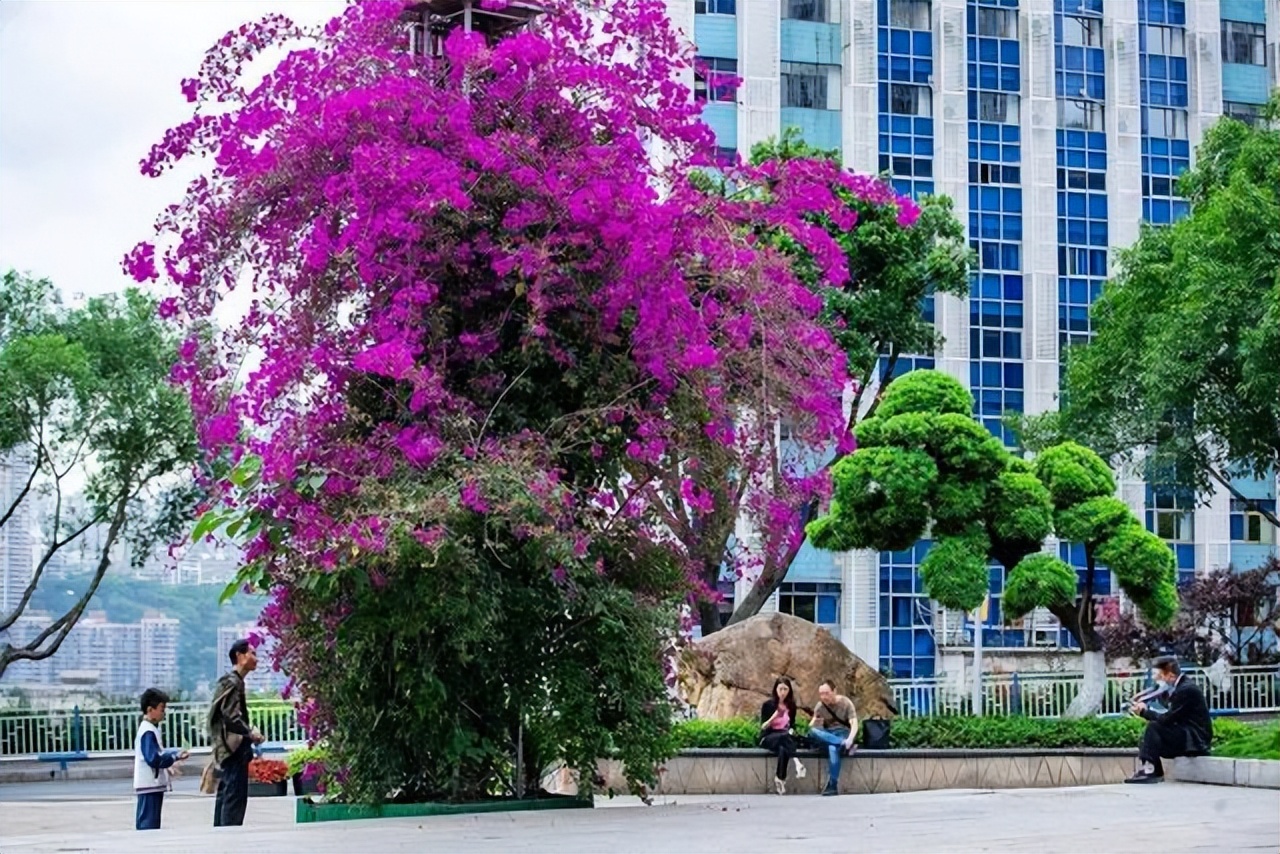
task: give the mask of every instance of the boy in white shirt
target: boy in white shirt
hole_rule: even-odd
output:
[[[188,758],[188,751],[164,750],[161,743],[159,725],[163,719],[169,699],[165,693],[155,688],[149,688],[141,695],[140,702],[143,718],[139,725],[135,741],[134,772],[134,787],[137,795],[136,830],[160,829],[164,792],[170,788],[170,774],[168,770],[174,763]]]

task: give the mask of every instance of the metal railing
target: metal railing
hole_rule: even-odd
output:
[[[127,754],[132,751],[140,713],[135,706],[79,710],[0,712],[0,758],[34,758],[42,754],[83,752],[89,755]],[[1032,673],[1024,674],[983,674],[984,715],[1018,714],[1046,718],[1062,716],[1080,689],[1082,674]],[[1275,666],[1243,666],[1229,669],[1219,681],[1200,669],[1186,671],[1201,687],[1213,714],[1280,713],[1280,669]],[[971,714],[971,684],[943,677],[924,679],[893,679],[889,682],[901,717]],[[208,706],[203,703],[169,703],[161,731],[166,746],[200,749],[208,747],[205,723]],[[275,701],[249,701],[250,721],[272,742],[296,743],[307,740],[292,705]],[[1101,713],[1105,715],[1125,713],[1127,699],[1150,685],[1146,671],[1109,673]]]
[[[983,674],[983,713],[989,715],[1021,714],[1030,717],[1057,717],[1062,715],[1080,690],[1084,675],[1077,673],[1030,673],[1026,674]],[[1280,713],[1280,669],[1273,665],[1232,667],[1217,680],[1204,670],[1188,669],[1185,673],[1203,689],[1211,714]],[[890,679],[890,685],[901,717],[971,714],[972,683],[943,677],[921,679]],[[1100,714],[1111,715],[1126,713],[1128,699],[1151,684],[1146,671],[1109,673]]]
[[[141,714],[136,706],[88,709],[12,712],[0,713],[0,757],[36,757],[42,754],[83,752],[89,754],[131,753]],[[201,749],[209,747],[206,729],[207,703],[172,703],[167,706],[165,719],[160,727],[165,746]],[[300,742],[306,739],[293,706],[276,701],[259,702],[249,701],[250,722],[261,731],[269,742]]]

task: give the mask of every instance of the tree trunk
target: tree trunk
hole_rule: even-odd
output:
[[[720,628],[720,617],[717,603],[704,599],[699,599],[698,604],[699,621],[703,638],[708,636]]]
[[[1106,663],[1104,651],[1099,650],[1087,650],[1082,653],[1084,675],[1080,690],[1062,717],[1071,718],[1081,718],[1093,716],[1100,711],[1106,690]]]
[[[1092,585],[1095,570],[1092,555],[1088,553],[1085,591],[1076,605],[1055,607],[1050,610],[1068,630],[1080,645],[1082,651],[1083,677],[1080,690],[1062,716],[1069,718],[1081,718],[1096,715],[1101,708],[1106,689],[1106,662],[1101,637],[1094,625]]]

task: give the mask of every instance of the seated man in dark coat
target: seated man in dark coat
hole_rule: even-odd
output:
[[[1153,660],[1153,677],[1166,687],[1165,702],[1167,710],[1162,713],[1154,711],[1143,701],[1133,702],[1130,710],[1148,720],[1139,751],[1142,768],[1125,783],[1154,783],[1163,780],[1162,758],[1206,755],[1209,751],[1212,739],[1212,724],[1205,698],[1199,687],[1182,674],[1176,656],[1166,656]]]

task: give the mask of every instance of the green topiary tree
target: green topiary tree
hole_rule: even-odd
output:
[[[1109,468],[1096,453],[1075,442],[1065,442],[1046,449],[1034,462],[1035,473],[1048,490],[1054,507],[1054,530],[1059,538],[1084,545],[1085,573],[1078,594],[1068,606],[1058,603],[1049,608],[1080,644],[1085,660],[1085,682],[1067,714],[1082,715],[1093,712],[1101,702],[1105,684],[1105,661],[1103,640],[1095,625],[1094,591],[1096,574],[1108,567],[1127,596],[1134,602],[1145,621],[1152,626],[1167,626],[1178,610],[1175,561],[1172,551],[1160,538],[1145,529],[1124,503],[1115,497],[1115,481]],[[1012,606],[1015,616],[1031,609],[1020,589],[1012,603],[1006,590],[1006,613]]]
[[[828,514],[812,522],[807,531],[817,547],[835,551],[859,548],[900,551],[928,534],[935,543],[919,568],[926,593],[945,607],[969,611],[979,607],[988,591],[988,565],[994,559],[1008,570],[1002,603],[1005,619],[1016,619],[1041,606],[1055,614],[1085,652],[1087,673],[1099,665],[1096,700],[1091,686],[1071,712],[1084,715],[1098,708],[1105,673],[1100,638],[1093,625],[1093,585],[1099,563],[1110,567],[1149,623],[1166,624],[1177,607],[1172,553],[1157,537],[1145,531],[1123,503],[1114,497],[1115,481],[1106,465],[1097,455],[1072,442],[1049,449],[1031,465],[1013,455],[972,416],[973,398],[958,381],[937,371],[910,372],[889,386],[875,416],[864,420],[856,429],[859,450],[833,467],[834,491]],[[1049,534],[1086,544],[1087,569],[1081,590],[1075,569],[1041,549]]]

